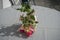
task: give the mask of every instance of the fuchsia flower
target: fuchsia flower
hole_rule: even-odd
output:
[[[31,27],[30,26],[29,31],[26,32],[26,34],[28,37],[32,35],[34,31],[35,30]]]
[[[20,32],[24,33],[24,31],[25,30],[21,29]]]
[[[27,33],[26,31],[26,34],[28,37],[32,35],[32,31],[28,31]]]

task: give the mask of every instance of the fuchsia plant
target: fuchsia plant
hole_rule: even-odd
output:
[[[34,13],[34,9],[31,9],[30,5],[28,4],[30,3],[24,3],[24,2],[21,4],[22,6],[23,7],[16,9],[19,10],[22,12],[26,12],[26,16],[22,15],[21,15],[19,19],[22,21],[22,26],[17,30],[20,32],[24,33],[28,36],[32,35],[34,33],[37,22],[38,23],[35,19]]]

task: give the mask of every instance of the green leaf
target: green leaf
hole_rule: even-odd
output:
[[[32,20],[36,20],[35,19],[34,15],[30,15],[30,17]]]
[[[33,24],[33,21],[31,20],[29,20],[29,23]]]
[[[20,10],[20,8],[19,8],[15,10]]]
[[[38,23],[38,21],[35,21],[35,23]]]
[[[35,9],[29,9],[29,12],[26,14],[29,15],[33,14],[34,10]]]

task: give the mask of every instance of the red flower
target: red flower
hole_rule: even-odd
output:
[[[24,33],[24,30],[20,30],[20,32]]]
[[[27,33],[26,31],[26,34],[28,37],[32,35],[32,31],[28,31]]]

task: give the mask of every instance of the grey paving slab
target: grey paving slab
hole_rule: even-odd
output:
[[[52,29],[54,28],[46,28],[45,31],[45,40],[60,40],[60,29],[56,28]]]
[[[9,40],[9,37],[8,36],[2,37],[4,36],[0,36],[0,40]]]
[[[48,8],[40,6],[34,6],[36,7],[31,7],[35,9],[36,16],[39,18],[37,18],[39,22],[40,23],[38,23],[40,27],[45,27],[56,28],[60,28],[60,12],[53,9]],[[10,8],[12,7],[8,8],[3,10],[1,10],[0,15],[0,25],[3,25],[1,24],[6,25],[11,25],[15,23],[18,23],[19,21],[19,16],[21,15],[21,11],[19,14],[19,10],[18,12],[15,8]],[[7,22],[6,23],[6,21],[7,21]]]
[[[37,18],[39,22],[40,27],[44,27],[53,28],[60,28],[60,12],[53,9],[42,7],[43,6],[39,7],[37,6],[36,8],[35,6],[35,10],[36,12]]]
[[[28,38],[23,37],[25,36],[20,37],[16,36],[11,36],[10,35],[9,40],[45,40],[44,35],[44,29],[40,29],[40,28],[37,30],[36,31],[33,35]]]
[[[21,22],[19,21],[19,18],[22,13],[23,13],[16,10],[16,8],[15,8],[16,6],[13,6],[13,8],[11,7],[5,9],[0,10],[0,37],[1,37],[1,40],[4,40],[5,39],[5,40],[8,40],[9,39],[9,40],[17,40],[18,39],[18,40],[37,40],[38,39],[38,40],[46,40],[47,37],[46,35],[48,35],[48,39],[51,38],[51,40],[52,40],[51,36],[50,35],[52,33],[53,36],[54,36],[55,34],[53,35],[53,32],[55,33],[55,31],[57,32],[59,32],[59,30],[51,30],[52,31],[48,30],[47,34],[46,33],[44,30],[45,30],[45,28],[59,28],[60,29],[60,12],[53,9],[47,8],[46,7],[42,7],[42,6],[32,6],[32,8],[34,8],[35,9],[35,14],[36,14],[39,23],[38,23],[38,26],[35,33],[30,37],[29,38],[26,38],[25,36],[22,36],[20,33],[17,32],[17,30],[19,28],[20,25],[19,25]],[[57,38],[58,36],[60,37],[59,35],[60,35],[60,34],[58,34],[56,33],[57,37],[53,37],[53,40],[56,38],[57,38],[57,40],[59,40],[59,38]],[[49,31],[50,31],[50,32]],[[46,35],[45,34],[46,34]],[[45,37],[46,36],[46,37]]]
[[[10,26],[5,27],[7,26],[3,27],[1,27],[0,32],[0,36],[1,40],[38,40],[36,39],[41,40],[45,40],[44,29],[45,28],[39,28],[41,27],[36,28],[36,29],[35,33],[28,38],[23,34],[22,34],[18,32],[17,33],[17,29],[21,26],[19,25],[15,25],[17,24]]]
[[[18,19],[20,15],[19,11],[18,13],[16,9],[13,9],[10,7],[5,9],[0,10],[0,25],[4,25],[8,26],[18,22],[19,19]]]

